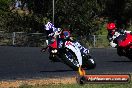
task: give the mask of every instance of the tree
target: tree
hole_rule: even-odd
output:
[[[100,13],[100,11],[101,11],[99,6],[96,0],[80,0],[82,1],[78,0],[58,0],[57,2],[56,0],[55,9],[55,23],[58,27],[58,25],[62,25],[64,24],[71,27],[69,28],[75,31],[79,30],[79,33],[86,34],[91,34],[92,32],[97,30],[96,21],[95,19],[98,18],[98,13]],[[58,23],[60,24],[57,24]]]
[[[116,21],[119,27],[121,23],[122,24],[127,25],[126,22],[130,20],[131,20],[132,6],[132,1],[130,0],[55,0],[55,26],[58,27],[69,28],[74,32],[81,33],[82,35],[86,35],[95,33],[96,31],[101,29],[100,27],[106,23],[105,20],[106,19],[107,19],[108,17],[109,21]],[[24,5],[26,4],[30,13],[28,15],[16,13],[19,11],[15,11],[17,12],[15,13],[12,13],[9,8],[10,4],[16,0],[1,0],[0,3],[1,7],[0,8],[0,25],[2,30],[4,29],[10,31],[16,31],[14,30],[21,31],[30,31],[28,30],[35,32],[37,31],[42,32],[43,27],[42,27],[45,23],[47,19],[45,18],[52,20],[52,10],[53,12],[52,5],[52,0],[21,0],[22,2],[21,10],[20,11],[24,11]]]

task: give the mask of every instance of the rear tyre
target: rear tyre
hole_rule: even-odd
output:
[[[96,67],[96,63],[93,58],[89,55],[85,57],[83,57],[83,67],[87,69],[94,69]]]
[[[95,61],[91,58],[92,59],[88,59],[86,68],[89,69],[93,69],[97,66],[96,65]]]

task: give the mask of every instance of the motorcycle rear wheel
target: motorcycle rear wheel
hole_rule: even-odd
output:
[[[90,69],[94,69],[96,67],[96,63],[93,58],[89,55],[88,55],[84,57],[83,58],[83,66],[81,66],[89,70]]]

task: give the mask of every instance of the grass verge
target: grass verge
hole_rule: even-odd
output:
[[[66,84],[52,85],[37,85],[33,86],[29,85],[23,85],[18,88],[131,88],[132,84],[132,83],[128,83],[130,84],[87,84],[83,85],[75,84]]]
[[[98,84],[93,83],[95,84],[92,83],[81,85],[76,82],[76,77],[65,77],[61,78],[52,78],[48,79],[50,78],[40,79],[34,79],[18,80],[12,80],[4,81],[0,81],[0,88],[132,88],[132,82],[128,83],[119,83],[111,84],[113,83],[109,84],[107,83],[103,84],[99,83],[101,84],[98,83]]]

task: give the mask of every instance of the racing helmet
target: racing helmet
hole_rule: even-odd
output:
[[[105,26],[107,26],[107,30],[114,30],[116,27],[115,23],[109,23]]]

